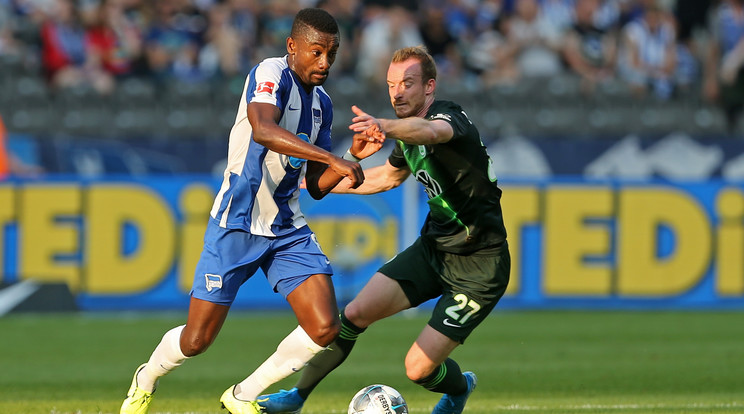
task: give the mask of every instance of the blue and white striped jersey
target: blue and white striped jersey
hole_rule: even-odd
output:
[[[230,133],[227,165],[221,187],[215,199],[210,215],[223,228],[242,229],[253,234],[271,237],[284,235],[307,224],[299,206],[299,186],[306,173],[306,160],[288,156],[271,151],[254,141],[252,128],[247,117],[247,103],[260,102],[276,105],[281,111],[279,125],[304,140],[329,151],[331,147],[332,102],[322,87],[314,87],[310,94],[306,93],[289,67],[286,56],[282,58],[268,58],[253,68],[247,77],[234,125]]]
[[[663,67],[669,54],[674,50],[676,38],[676,32],[674,26],[669,22],[663,21],[656,30],[652,30],[643,18],[639,18],[627,23],[623,30],[630,39],[637,45],[639,56],[642,66],[651,70],[659,69]],[[630,65],[630,55],[626,52],[618,56],[624,65]]]
[[[721,51],[722,57],[725,57],[730,51],[734,49],[741,39],[744,38],[744,18],[735,7],[728,3],[722,2],[714,12],[711,26],[715,41],[718,42]]]

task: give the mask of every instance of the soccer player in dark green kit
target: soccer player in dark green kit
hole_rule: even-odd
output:
[[[430,210],[418,239],[409,247],[382,266],[361,291],[341,312],[342,330],[335,342],[309,362],[294,389],[258,397],[257,401],[267,413],[299,413],[309,394],[324,377],[345,360],[359,335],[374,322],[439,296],[430,318],[405,358],[406,373],[409,379],[431,391],[443,394],[432,414],[460,414],[477,383],[473,372],[463,372],[449,356],[489,314],[505,292],[510,274],[510,259],[500,203],[501,191],[497,186],[490,160],[477,129],[459,105],[453,102],[435,99],[436,79],[436,64],[423,46],[397,49],[388,70],[387,79],[389,95],[398,119],[377,119],[355,106],[352,131],[378,139],[396,139],[396,144],[386,164],[365,170],[365,182],[355,190],[341,182],[333,192],[372,194],[398,187],[411,173],[425,188]]]

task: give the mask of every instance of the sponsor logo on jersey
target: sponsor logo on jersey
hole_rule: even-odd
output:
[[[221,289],[222,287],[222,276],[213,274],[205,274],[206,288],[208,292],[212,292],[212,290],[217,289]]]
[[[426,170],[419,170],[415,176],[416,180],[423,184],[425,188],[425,192],[430,199],[435,197],[441,194],[442,190],[441,186],[435,179],[430,176]]]
[[[263,93],[269,93],[269,94],[273,93],[274,87],[275,89],[275,84],[272,82],[265,81],[267,82],[261,82],[257,84],[256,89],[256,94]]]
[[[302,166],[306,161],[306,159],[291,156],[289,157],[288,158],[288,162],[291,167],[295,169],[298,169],[302,167]],[[307,134],[303,133],[301,133],[297,134],[297,136],[304,141],[310,143],[310,139]]]
[[[432,120],[437,119],[441,119],[451,122],[452,119],[450,115],[445,113],[434,114],[430,119]]]

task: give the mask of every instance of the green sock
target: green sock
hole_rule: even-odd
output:
[[[467,392],[467,382],[461,371],[459,366],[454,360],[447,358],[432,374],[422,379],[414,382],[433,392],[443,393],[453,395],[459,395]]]
[[[296,385],[299,395],[305,399],[322,380],[326,376],[343,362],[350,353],[357,339],[358,335],[365,331],[366,328],[359,328],[349,321],[342,310],[340,314],[341,324],[341,332],[335,341],[330,344],[326,350],[319,353],[314,356],[303,369],[301,377]]]

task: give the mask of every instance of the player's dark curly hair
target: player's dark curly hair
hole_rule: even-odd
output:
[[[339,34],[339,29],[336,20],[325,10],[318,8],[306,8],[299,11],[294,18],[291,34],[292,37],[298,36],[304,28],[309,27],[323,33],[332,34]]]
[[[407,47],[396,50],[391,60],[394,63],[402,62],[410,58],[415,58],[420,62],[422,70],[422,80],[425,84],[428,80],[432,79],[436,80],[437,76],[437,70],[435,62],[432,56],[428,53],[428,49],[422,45],[417,46]]]

